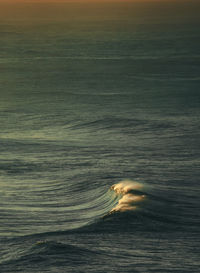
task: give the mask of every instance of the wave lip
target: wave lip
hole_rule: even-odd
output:
[[[141,194],[141,190],[143,187],[144,186],[140,183],[129,180],[125,180],[113,185],[112,185],[110,189],[114,191],[117,195],[121,196],[117,204],[110,212],[110,213],[117,212],[121,212],[135,210],[137,207],[138,202],[140,202],[144,200],[146,196],[143,194]]]

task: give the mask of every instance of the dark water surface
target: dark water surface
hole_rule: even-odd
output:
[[[200,189],[199,185],[200,163],[199,157],[200,135],[200,66],[199,5],[190,3],[186,4],[107,4],[35,4],[11,5],[1,4],[0,15],[0,272],[167,272],[199,272]]]

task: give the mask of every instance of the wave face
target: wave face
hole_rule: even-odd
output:
[[[0,0],[0,273],[42,273],[46,272],[61,273],[100,273],[104,272],[127,273],[159,272],[170,273],[199,273],[199,243],[200,217],[199,213],[200,103],[199,4],[195,1],[141,1],[131,1],[101,1],[93,3],[65,3],[61,1],[45,1],[27,1],[9,4]]]

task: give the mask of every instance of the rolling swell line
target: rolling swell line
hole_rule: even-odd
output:
[[[65,195],[61,192],[64,199],[60,206],[56,208],[53,200],[50,199],[48,203],[44,203],[38,204],[33,204],[30,198],[30,206],[25,208],[22,203],[21,209],[17,209],[20,205],[13,204],[13,209],[15,206],[15,219],[7,217],[7,221],[6,225],[10,227],[5,231],[3,226],[0,230],[2,235],[9,237],[14,236],[39,236],[42,238],[46,236],[45,234],[65,233],[93,232],[114,230],[118,231],[125,228],[132,228],[141,230],[145,228],[148,232],[149,229],[159,229],[160,225],[165,228],[171,225],[175,227],[180,219],[175,210],[171,211],[171,201],[166,199],[162,191],[158,192],[149,188],[142,183],[135,182],[130,180],[124,180],[116,184],[113,184],[107,191],[105,186],[88,190],[77,187],[71,193],[70,187],[66,189]],[[13,214],[11,207],[5,205],[4,210],[4,214]],[[74,202],[71,201],[74,196]],[[51,220],[47,219],[51,216]]]

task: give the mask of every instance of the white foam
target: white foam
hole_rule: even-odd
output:
[[[132,190],[138,190],[142,188],[142,184],[140,184],[140,183],[129,180],[125,180],[111,186],[111,190],[112,189],[118,194],[125,194],[131,191]]]
[[[117,205],[110,211],[113,212],[118,211],[122,212],[126,211],[135,210],[137,207],[136,203],[143,201],[145,197],[145,195],[144,195],[133,193],[130,191],[137,190],[141,190],[143,186],[141,183],[136,182],[128,180],[125,180],[111,186],[111,189],[114,190],[117,195],[122,195],[122,198],[119,200]]]

